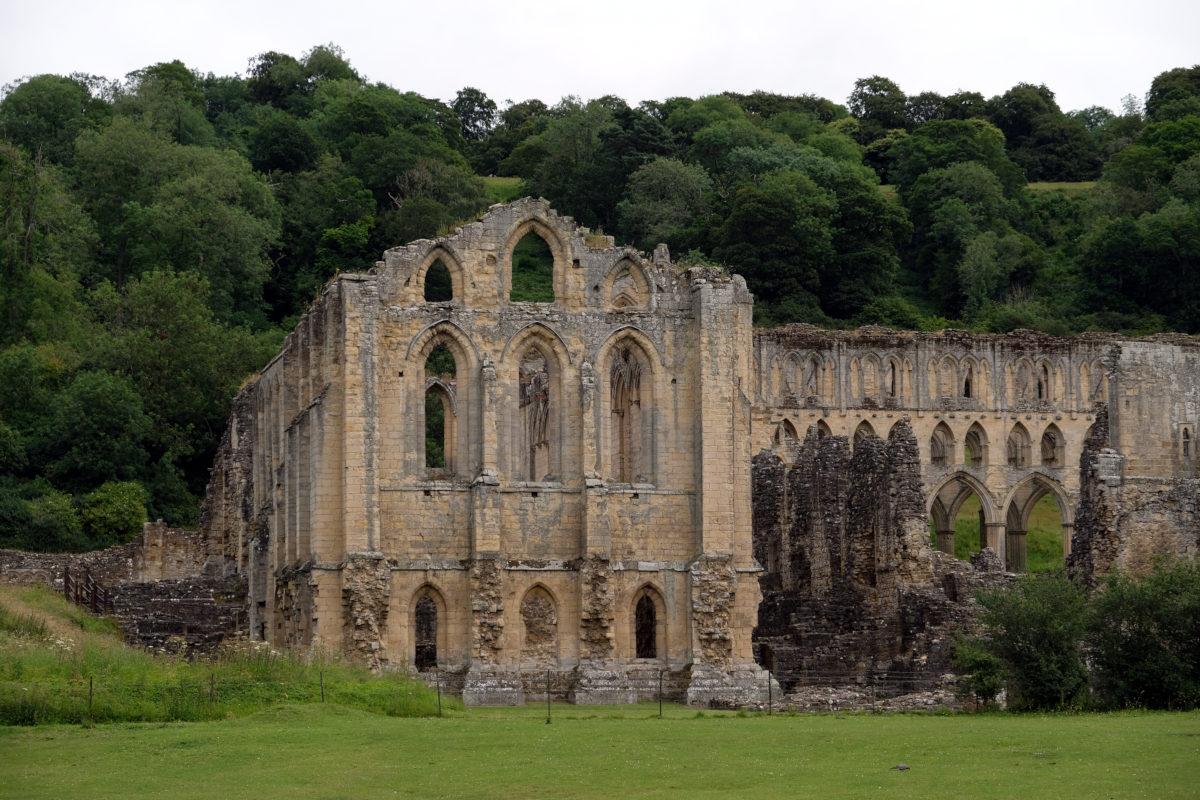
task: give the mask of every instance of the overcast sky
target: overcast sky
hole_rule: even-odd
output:
[[[1125,94],[1143,98],[1154,76],[1168,69],[1200,63],[1200,3],[1195,0],[1008,0],[999,4],[960,0],[861,0],[849,3],[766,0],[610,0],[590,3],[565,0],[389,0],[264,2],[213,0],[184,4],[162,0],[5,0],[0,22],[0,86],[34,74],[83,72],[114,78],[161,61],[182,60],[190,69],[220,75],[245,74],[250,57],[273,49],[299,57],[315,44],[336,43],[359,73],[400,90],[449,101],[464,85],[477,87],[499,103],[537,98],[552,104],[568,93],[587,99],[614,93],[632,104],[642,100],[760,89],[783,94],[816,94],[844,104],[856,79],[877,74],[893,79],[907,93],[971,90],[990,98],[1021,82],[1047,84],[1065,111],[1096,105],[1118,110]]]

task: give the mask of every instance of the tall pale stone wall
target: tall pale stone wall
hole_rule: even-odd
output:
[[[251,600],[251,633],[280,645],[344,649],[381,668],[432,668],[460,673],[468,702],[521,702],[528,673],[555,669],[566,694],[580,701],[627,701],[654,690],[660,670],[693,702],[746,701],[768,690],[750,642],[760,594],[750,539],[749,471],[730,468],[750,459],[751,299],[742,280],[708,268],[678,269],[663,247],[650,258],[579,228],[539,200],[500,206],[448,236],[389,250],[370,275],[343,275],[329,284],[274,359],[240,395],[203,512],[214,569],[246,574]],[[510,301],[512,253],[525,234],[541,237],[553,255],[553,303]],[[427,400],[445,409],[444,464],[427,460]],[[435,264],[449,273],[453,299],[428,302],[425,281]],[[443,345],[454,358],[453,375],[426,374],[428,356]]]

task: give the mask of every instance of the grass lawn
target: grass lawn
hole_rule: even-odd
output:
[[[552,725],[545,724],[545,707],[470,710],[442,719],[398,719],[335,706],[316,704],[277,708],[239,719],[218,722],[0,728],[0,798],[43,798],[321,798],[451,797],[468,798],[829,798],[833,797],[940,798],[1196,798],[1200,753],[1200,713],[1139,713],[1096,715],[813,715],[737,716],[673,706],[658,720],[656,706],[601,708],[554,706]],[[889,769],[901,761],[911,766],[907,772]]]
[[[517,177],[499,177],[491,176],[483,178],[484,184],[492,203],[509,202],[519,198],[524,179]]]

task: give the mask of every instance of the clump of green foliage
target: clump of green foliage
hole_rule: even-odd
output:
[[[981,592],[977,598],[984,609],[980,617],[981,633],[956,642],[956,665],[966,674],[962,690],[983,705],[990,704],[1005,687],[1011,709],[1125,708],[1194,708],[1200,705],[1200,566],[1192,562],[1161,563],[1145,576],[1112,572],[1090,593],[1073,582],[1062,570],[1026,575],[1009,588]]]

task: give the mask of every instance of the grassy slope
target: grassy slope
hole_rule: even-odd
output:
[[[332,706],[283,707],[229,722],[22,729],[0,728],[0,797],[45,798],[241,797],[334,798],[399,797],[528,798],[790,797],[997,798],[1195,797],[1194,766],[1200,762],[1200,713],[1177,714],[913,716],[772,716],[697,715],[695,711],[672,706],[662,721],[651,706],[600,709],[555,706],[553,725],[544,723],[544,707],[472,711],[443,719],[394,719]],[[889,769],[901,761],[912,768],[903,772]]]
[[[374,677],[365,669],[333,659],[309,658],[273,654],[259,646],[233,646],[211,661],[186,662],[175,658],[157,657],[124,644],[111,621],[96,619],[43,588],[21,588],[0,585],[0,724],[41,724],[53,722],[110,722],[220,719],[249,714],[283,703],[321,701],[322,689],[329,702],[389,715],[425,715],[437,713],[436,694],[426,686],[395,674]]]

